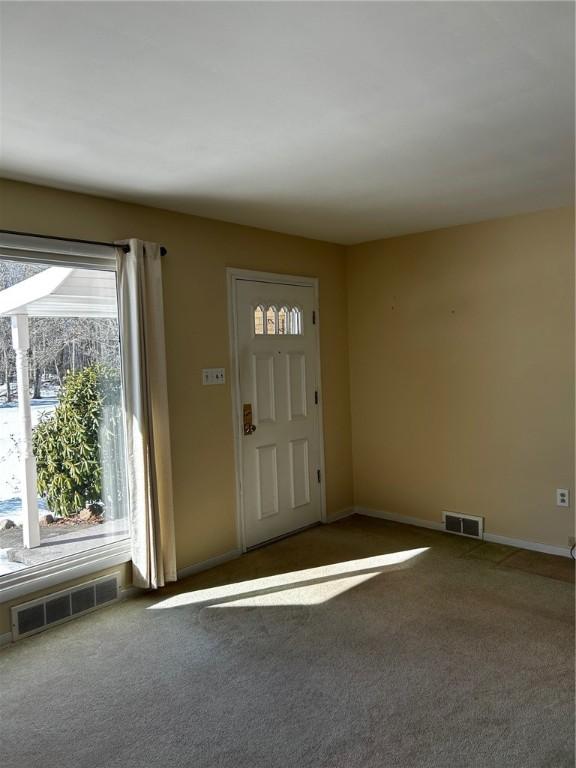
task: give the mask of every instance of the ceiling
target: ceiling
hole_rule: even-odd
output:
[[[574,114],[574,4],[567,2],[3,2],[2,7],[2,134],[0,176],[13,178],[346,244],[570,204],[573,191]]]

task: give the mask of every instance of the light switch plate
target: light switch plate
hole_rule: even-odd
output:
[[[225,368],[208,368],[202,370],[202,381],[203,385],[208,385],[225,384]]]

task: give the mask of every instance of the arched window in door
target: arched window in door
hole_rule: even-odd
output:
[[[268,308],[266,315],[266,331],[267,335],[275,335],[277,332],[277,312],[276,307],[272,306]]]
[[[275,305],[269,306],[260,303],[253,311],[253,323],[254,333],[256,336],[281,335],[301,335],[303,331],[302,310],[298,307],[283,305],[278,309]]]
[[[301,309],[297,307],[293,307],[290,311],[290,331],[291,335],[302,335],[302,313]]]
[[[261,305],[256,307],[254,311],[254,331],[255,335],[264,335],[265,331],[265,308]]]
[[[290,333],[289,328],[289,311],[287,307],[283,305],[278,312],[278,326],[277,333],[281,335],[285,335]]]

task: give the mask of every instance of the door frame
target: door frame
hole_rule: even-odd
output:
[[[280,273],[272,273],[232,267],[227,267],[226,271],[227,279],[227,293],[230,359],[230,378],[232,401],[232,414],[234,437],[236,504],[236,526],[238,546],[243,553],[247,551],[245,534],[242,477],[243,472],[242,435],[240,428],[242,403],[240,388],[237,319],[236,285],[240,281],[251,281],[299,286],[312,287],[314,299],[313,303],[316,321],[313,327],[313,337],[316,359],[315,372],[318,394],[318,417],[317,421],[320,469],[321,475],[320,489],[321,511],[320,522],[326,523],[326,499],[324,441],[323,403],[321,377],[319,291],[319,279],[315,277],[296,276]]]

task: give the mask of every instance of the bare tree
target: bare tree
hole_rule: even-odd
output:
[[[12,397],[11,394],[10,381],[13,367],[14,357],[11,340],[10,318],[0,317],[0,350],[2,354],[2,367],[0,373],[0,380],[4,386],[4,395],[7,402],[11,402]]]
[[[79,370],[94,363],[103,363],[117,370],[120,366],[118,322],[113,319],[98,319],[78,317],[31,317],[30,322],[30,385],[35,399],[41,398],[43,382],[51,381],[60,387],[67,372]],[[0,381],[4,386],[4,396],[7,403],[13,398],[11,384],[16,370],[9,318],[0,318]],[[0,259],[0,291],[17,283],[45,269],[45,267]]]
[[[0,350],[2,357],[2,382],[4,386],[4,395],[6,402],[12,401],[11,382],[14,373],[15,359],[12,343],[10,318],[3,316],[0,320]],[[44,269],[44,267],[7,260],[0,260],[0,290],[3,290]]]

